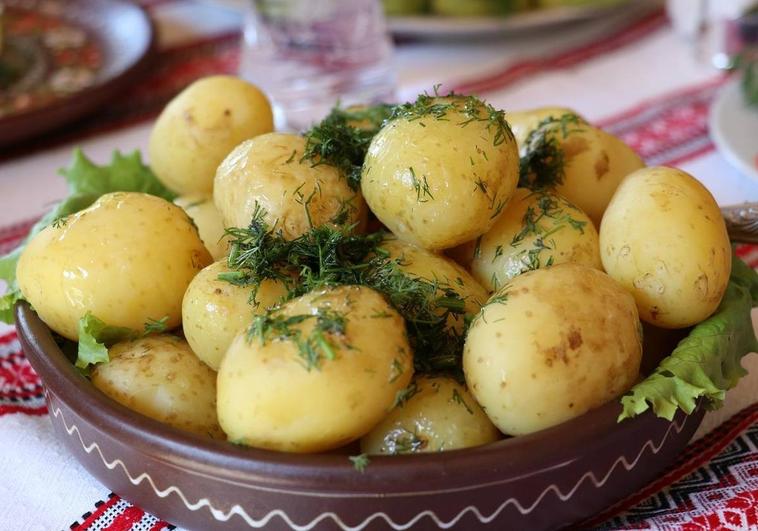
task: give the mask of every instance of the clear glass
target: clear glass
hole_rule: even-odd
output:
[[[389,101],[394,98],[395,78],[392,62],[393,46],[387,33],[381,1],[377,0],[252,0],[246,21],[240,69],[241,76],[263,88],[273,102],[276,127],[281,130],[302,130],[319,120],[339,101],[343,105]]]

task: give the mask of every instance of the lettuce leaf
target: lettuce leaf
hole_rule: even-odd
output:
[[[13,305],[22,298],[16,282],[16,266],[22,251],[29,240],[54,221],[89,207],[103,194],[118,191],[145,192],[171,201],[177,196],[161,184],[150,168],[142,163],[140,153],[136,151],[125,156],[118,151],[113,153],[110,165],[99,166],[90,161],[78,147],[74,151],[72,161],[68,168],[63,168],[58,171],[67,180],[69,191],[68,197],[58,204],[32,227],[29,234],[19,247],[0,258],[0,279],[7,284],[6,294],[0,297],[0,322],[13,323]]]
[[[731,278],[721,305],[712,316],[694,327],[688,336],[682,340],[670,355],[662,361],[652,374],[636,385],[620,399],[624,409],[619,417],[619,421],[636,416],[651,407],[657,416],[671,420],[678,408],[688,414],[693,411],[699,398],[704,396],[706,405],[710,410],[720,407],[727,391],[736,385],[739,379],[747,373],[740,364],[742,356],[758,350],[758,345],[750,316],[753,305],[758,299],[758,274],[734,256]]]
[[[80,369],[86,369],[91,365],[99,363],[105,363],[109,362],[108,347],[118,342],[137,338],[140,334],[128,328],[109,326],[90,312],[87,312],[80,320],[78,326],[79,339],[77,359],[74,365]]]

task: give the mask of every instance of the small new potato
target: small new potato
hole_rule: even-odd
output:
[[[78,322],[88,311],[109,325],[141,331],[149,320],[167,319],[168,329],[180,325],[182,299],[189,284],[196,274],[212,261],[190,219],[178,206],[158,197],[141,193],[117,192],[103,195],[90,207],[49,226],[33,237],[22,253],[17,266],[17,280],[25,299],[31,303],[42,320],[54,331],[71,340],[78,341]]]
[[[575,263],[601,269],[598,234],[592,222],[586,214],[562,197],[551,192],[530,190],[518,188],[507,209],[490,230],[475,241],[467,244],[461,254],[469,256],[467,261],[474,277],[488,290],[495,291],[517,275],[537,268],[565,263]]]
[[[498,440],[502,436],[465,387],[449,377],[417,377],[411,386],[412,392],[410,398],[395,407],[383,420],[361,439],[361,452],[369,454],[387,454],[391,455],[445,451],[482,445]]]
[[[195,356],[186,341],[172,335],[156,335],[116,344],[109,349],[110,362],[96,365],[91,372],[91,381],[97,389],[128,408],[154,419],[180,429],[219,439],[225,438],[217,421],[216,408],[216,374]]]
[[[197,194],[210,195],[213,189],[213,181],[217,167],[233,148],[242,141],[273,130],[273,117],[271,107],[265,95],[254,85],[234,76],[212,76],[198,80],[185,89],[166,106],[158,118],[151,133],[148,146],[150,165],[158,178],[169,188],[181,195]]]
[[[301,162],[306,140],[298,135],[279,133],[269,133],[244,142],[235,148],[219,167],[215,178],[214,201],[227,227],[248,227],[257,209],[263,209],[264,215],[263,219],[269,226],[281,231],[285,239],[294,239],[308,231],[311,226],[318,226],[332,222],[343,210],[348,212],[347,222],[359,222],[359,230],[365,223],[367,212],[365,204],[359,193],[351,190],[346,180],[336,168],[326,164],[314,165],[306,161]]]
[[[288,291],[282,282],[273,280],[264,280],[257,288],[254,301],[250,300],[254,286],[239,286],[219,279],[219,275],[230,271],[225,261],[219,261],[203,269],[191,282],[184,296],[182,307],[182,319],[184,335],[198,358],[215,370],[219,368],[222,359],[233,339],[250,325],[254,315],[262,314],[269,308],[280,302]]]
[[[363,167],[361,184],[364,197],[373,213],[399,238],[433,251],[450,248],[475,238],[489,229],[507,204],[517,184],[519,169],[519,159],[515,140],[504,118],[478,100],[461,96],[432,98],[422,96],[418,101],[383,127],[371,142]],[[425,112],[428,108],[438,109],[437,113]]]
[[[605,273],[582,265],[563,264],[545,269],[539,269],[517,276],[491,298],[469,327],[463,354],[463,367],[468,388],[494,424],[506,435],[522,435],[550,427],[580,415],[617,397],[629,389],[637,379],[642,355],[641,328],[635,303],[631,295]]]
[[[258,317],[250,335],[238,334],[222,360],[218,375],[218,417],[221,425],[232,442],[261,448],[300,453],[324,451],[342,446],[364,435],[383,418],[392,407],[398,393],[410,383],[413,371],[413,361],[403,319],[377,292],[362,286],[343,286],[311,292],[286,304],[266,317]]]
[[[583,122],[587,121],[572,109],[561,107],[542,107],[523,111],[509,112],[506,117],[519,147],[524,146],[528,135],[540,125],[545,120],[550,118],[559,119],[565,115],[573,115],[578,117]]]
[[[731,247],[724,220],[716,202],[707,189],[693,177],[677,168],[653,167],[637,171],[624,180],[606,210],[600,230],[601,257],[605,270],[634,296],[642,319],[654,325],[665,328],[682,328],[696,324],[711,315],[719,305],[728,284],[731,268]]]
[[[403,241],[394,239],[387,239],[380,246],[389,253],[390,258],[400,260],[398,267],[404,272],[414,277],[438,283],[438,290],[439,296],[443,296],[446,289],[454,291],[464,300],[465,308],[465,315],[471,316],[475,315],[486,301],[488,297],[486,290],[462,267],[446,257],[431,252]],[[448,318],[448,326],[455,328],[460,334],[464,331],[464,319],[462,315],[450,314]]]
[[[183,209],[196,225],[200,238],[215,261],[227,256],[229,246],[221,216],[211,197],[199,195],[177,197],[173,202]]]

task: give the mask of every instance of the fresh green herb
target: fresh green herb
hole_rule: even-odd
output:
[[[409,171],[411,176],[412,185],[416,192],[417,196],[417,202],[422,203],[428,202],[429,199],[434,199],[429,186],[426,176],[422,176],[421,180],[418,179],[416,175],[413,167],[409,167]]]
[[[387,454],[392,455],[406,454],[419,452],[428,446],[428,440],[421,437],[418,433],[409,431],[401,426],[390,431],[383,439],[383,447]]]
[[[157,320],[153,319],[149,319],[144,325],[144,335],[163,333],[167,330],[168,324],[169,316],[165,316]]]
[[[420,392],[420,390],[417,385],[415,381],[409,384],[406,388],[399,390],[396,394],[395,400],[393,404],[393,408],[403,407],[407,401]]]
[[[78,334],[79,338],[77,359],[74,365],[78,368],[85,370],[98,363],[105,363],[109,362],[108,347],[121,341],[136,339],[140,335],[136,331],[123,327],[110,326],[88,311],[80,320],[78,324]]]
[[[457,389],[453,389],[452,398],[453,402],[463,406],[469,414],[473,415],[474,413],[472,409],[468,405],[465,400],[460,394]]]
[[[370,143],[392,111],[392,105],[380,104],[371,107],[351,109],[335,107],[326,118],[305,133],[306,145],[300,162],[308,162],[313,165],[326,164],[339,169],[353,190],[359,190],[363,162]]]
[[[582,120],[575,114],[567,113],[557,118],[549,117],[540,122],[536,128],[530,132],[521,151],[519,170],[520,174],[519,186],[534,189],[538,189],[561,184],[565,177],[565,155],[561,145],[570,134],[581,131]]]
[[[396,358],[394,358],[391,367],[391,371],[390,376],[389,383],[393,383],[404,373],[404,369],[402,363]]]
[[[367,467],[370,463],[370,460],[367,454],[363,453],[358,455],[353,456],[349,456],[349,459],[353,465],[354,468],[359,472],[363,473]]]

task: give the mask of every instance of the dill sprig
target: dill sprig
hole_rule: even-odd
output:
[[[414,352],[414,363],[416,371],[423,373],[445,372],[460,375],[462,354],[464,336],[446,323],[450,317],[461,318],[465,315],[465,301],[449,284],[435,280],[430,280],[407,274],[402,269],[403,257],[391,258],[381,245],[386,236],[384,232],[361,235],[353,234],[353,225],[324,225],[312,228],[300,237],[290,241],[286,240],[281,233],[269,228],[265,222],[263,210],[257,207],[249,228],[226,230],[232,242],[227,264],[232,271],[218,277],[235,284],[256,286],[266,279],[282,280],[288,290],[285,301],[320,288],[344,285],[364,285],[381,293],[406,321],[410,344]],[[258,337],[265,341],[267,337],[288,337],[281,330],[298,323],[277,323],[276,310],[272,309],[256,320],[257,328],[251,330],[251,337]],[[310,359],[307,349],[305,359]],[[308,340],[291,336],[296,340]]]
[[[557,117],[549,117],[541,121],[535,129],[530,132],[521,151],[519,170],[520,174],[518,186],[533,189],[538,189],[558,185],[562,183],[565,177],[565,155],[561,146],[563,141],[572,133],[582,131],[579,127],[583,122],[576,114],[567,113]]]
[[[485,122],[488,130],[493,133],[493,145],[497,146],[509,139],[514,139],[511,129],[505,118],[505,112],[497,109],[483,100],[473,95],[463,95],[451,92],[442,96],[439,92],[439,84],[433,88],[433,94],[424,93],[419,95],[415,101],[397,105],[393,109],[389,121],[401,118],[410,121],[417,121],[426,118],[445,121],[450,120],[451,114],[460,114],[464,118],[456,123],[463,127],[473,122]]]
[[[338,169],[354,191],[360,188],[361,169],[369,144],[384,122],[390,116],[393,106],[386,104],[379,104],[369,107],[344,109],[337,106],[320,122],[304,133],[306,143],[301,162],[308,162],[313,165],[328,164]]]

